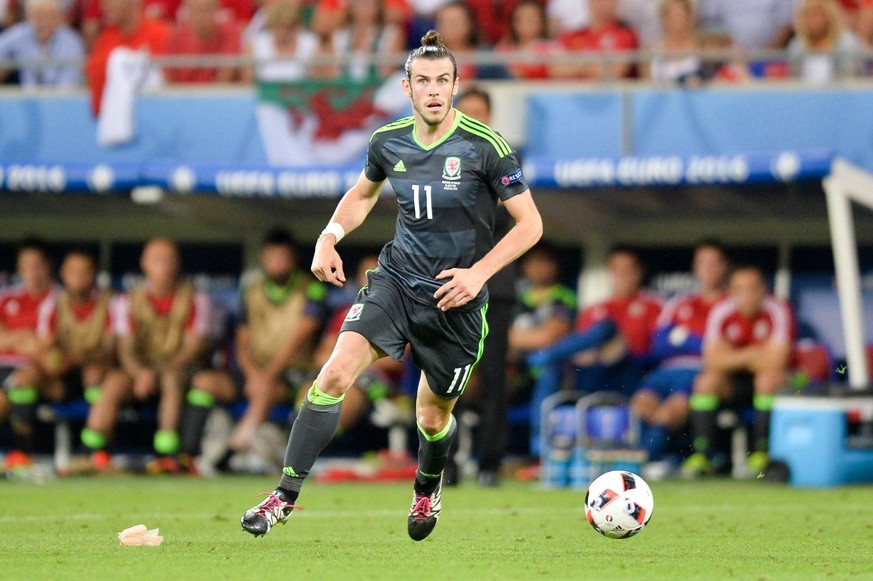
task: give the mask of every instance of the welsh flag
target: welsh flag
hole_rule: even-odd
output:
[[[317,79],[283,82],[257,82],[257,121],[269,165],[303,167],[347,164],[363,157],[372,131],[390,120],[408,107],[408,100],[402,92],[401,81],[402,75],[398,73],[386,79],[355,80],[350,78]]]

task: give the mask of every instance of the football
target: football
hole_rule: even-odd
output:
[[[640,533],[651,519],[654,505],[653,497],[650,487],[640,476],[628,471],[610,471],[596,478],[589,486],[586,494],[585,503],[586,518],[593,528],[599,533],[609,538],[620,539],[632,537]]]

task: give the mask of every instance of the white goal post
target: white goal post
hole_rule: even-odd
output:
[[[866,355],[863,310],[854,223],[851,205],[853,201],[873,209],[873,175],[837,157],[832,163],[831,172],[822,182],[826,197],[831,239],[833,250],[843,331],[846,350],[849,385],[856,390],[867,387],[869,376]]]

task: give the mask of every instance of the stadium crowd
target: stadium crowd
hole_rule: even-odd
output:
[[[132,407],[155,409],[151,473],[199,473],[207,421],[216,406],[237,407],[236,424],[220,444],[221,456],[210,459],[209,469],[228,470],[235,455],[258,449],[258,429],[276,420],[276,406],[292,409],[333,347],[353,297],[337,297],[300,267],[298,249],[290,232],[277,228],[265,234],[259,255],[259,274],[241,280],[237,316],[229,323],[206,292],[184,278],[178,244],[159,237],[146,242],[141,253],[141,280],[122,294],[98,286],[96,257],[84,250],[69,250],[58,269],[60,284],[56,284],[49,251],[39,239],[22,240],[17,251],[17,284],[3,290],[0,299],[0,431],[5,443],[5,470],[13,472],[31,466],[38,405],[79,399],[88,402],[78,454],[88,472],[112,470],[112,453],[131,444],[113,441],[122,410]],[[507,427],[506,402],[529,409],[531,460],[543,454],[539,411],[545,398],[561,389],[621,392],[644,425],[641,440],[650,460],[693,474],[711,473],[725,465],[726,451],[720,442],[716,414],[724,408],[751,412],[748,470],[755,474],[766,465],[770,411],[776,391],[788,384],[830,379],[832,366],[827,354],[800,339],[790,306],[769,294],[764,272],[752,265],[732,265],[723,245],[707,239],[696,246],[691,267],[698,290],[666,301],[644,290],[646,266],[636,249],[616,245],[606,260],[612,295],[577,312],[576,292],[560,282],[568,275],[554,247],[544,241],[521,258],[520,276],[503,287],[518,289],[505,325],[494,319],[494,329],[503,328],[504,341],[490,346],[463,402],[482,416],[497,415],[480,434],[481,483],[498,484]],[[404,398],[403,381],[410,367],[386,357],[365,373],[349,393],[340,418],[341,434],[377,417]],[[357,280],[362,284],[377,259],[371,255],[360,259]],[[498,361],[498,381],[488,361]]]
[[[118,46],[165,57],[242,57],[221,62],[197,61],[163,67],[163,81],[170,84],[249,83],[254,79],[291,80],[344,76],[355,79],[386,76],[428,28],[436,28],[461,62],[461,79],[566,79],[589,81],[640,78],[661,82],[695,85],[709,81],[736,83],[755,78],[798,78],[821,83],[843,75],[867,75],[870,65],[858,53],[873,46],[873,0],[354,0],[3,0],[0,4],[0,61],[28,61],[18,68],[0,72],[5,82],[30,87],[90,87],[97,112],[111,54]],[[780,57],[757,58],[754,51],[784,50]],[[612,55],[611,59],[577,59],[573,56]],[[626,51],[644,51],[629,59]],[[332,65],[330,56],[345,58]]]

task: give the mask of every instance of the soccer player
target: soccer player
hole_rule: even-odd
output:
[[[295,393],[310,372],[309,363],[315,337],[326,314],[326,286],[298,269],[296,244],[290,232],[284,229],[273,229],[266,233],[261,246],[260,259],[262,274],[244,288],[242,294],[241,320],[236,330],[236,354],[239,372],[231,373],[218,370],[203,370],[194,375],[188,395],[182,430],[182,451],[190,455],[197,454],[207,420],[216,400],[231,403],[242,393],[249,404],[229,439],[227,452],[234,453],[251,449],[257,428],[267,419],[271,406],[283,401],[293,401]]]
[[[683,464],[683,474],[690,476],[712,472],[708,454],[717,429],[716,416],[720,403],[737,398],[742,385],[751,382],[755,414],[747,469],[754,474],[766,467],[770,418],[775,392],[785,385],[793,338],[793,318],[789,307],[783,302],[769,295],[763,272],[757,266],[739,266],[732,272],[729,282],[729,297],[716,305],[708,316],[703,344],[703,370],[695,381],[690,404],[694,453]]]
[[[104,379],[100,397],[91,408],[82,435],[82,442],[94,452],[105,449],[112,434],[120,406],[130,400],[142,402],[158,398],[158,428],[154,436],[154,448],[159,457],[149,465],[149,472],[179,472],[177,456],[180,442],[178,428],[183,399],[192,367],[199,363],[206,349],[210,307],[209,295],[195,290],[194,286],[180,277],[180,253],[175,243],[163,238],[154,238],[145,244],[140,263],[146,279],[113,305],[118,345],[118,354],[122,369],[110,371]]]
[[[670,434],[676,435],[685,428],[689,415],[689,400],[695,379],[702,367],[701,352],[707,317],[712,307],[724,297],[729,264],[724,247],[716,240],[704,240],[695,247],[692,268],[699,286],[695,293],[674,298],[666,304],[660,315],[652,342],[652,356],[660,362],[658,368],[643,379],[642,385],[632,398],[631,406],[645,426],[642,440],[651,461],[659,461],[667,446]]]
[[[37,239],[26,239],[20,243],[17,251],[16,268],[23,285],[8,290],[0,296],[0,389],[5,390],[13,436],[12,448],[5,457],[6,471],[29,467],[32,463],[31,450],[36,408],[39,396],[54,400],[61,398],[61,393],[48,391],[41,368],[40,361],[46,352],[46,346],[37,335],[39,312],[42,305],[56,293],[52,280],[51,261],[45,243]]]
[[[399,360],[408,344],[414,361],[423,370],[417,394],[416,411],[420,449],[412,505],[408,514],[408,534],[416,541],[428,537],[441,513],[441,476],[457,427],[451,412],[481,354],[487,327],[487,279],[532,246],[541,236],[542,222],[515,155],[500,134],[451,107],[458,88],[457,63],[436,32],[430,30],[407,58],[402,86],[412,103],[413,115],[377,129],[371,138],[365,168],[357,183],[346,192],[317,242],[312,267],[317,278],[341,286],[346,279],[336,246],[347,233],[360,225],[372,209],[386,180],[391,182],[399,207],[394,239],[383,247],[378,265],[348,313],[334,351],[318,375],[291,430],[281,479],[276,489],[242,517],[243,530],[259,536],[268,532],[276,523],[288,520],[302,485],[315,460],[335,432],[344,394],[364,369],[386,354]],[[516,224],[498,244],[492,244],[492,231],[497,199],[502,199]]]
[[[645,271],[641,258],[635,249],[619,244],[610,250],[606,261],[612,285],[612,296],[607,300],[584,309],[577,318],[576,331],[547,348],[530,355],[527,359],[528,365],[541,366],[532,397],[531,430],[532,453],[538,457],[540,444],[539,431],[540,416],[538,412],[544,399],[559,389],[563,380],[564,364],[571,362],[578,371],[577,386],[582,391],[614,390],[630,395],[635,391],[650,361],[651,338],[661,309],[660,301],[641,290]]]
[[[102,381],[109,370],[114,366],[115,344],[109,307],[114,296],[111,291],[98,289],[96,285],[97,266],[94,257],[85,251],[76,250],[66,254],[60,270],[63,288],[56,298],[45,303],[40,313],[38,333],[49,343],[50,352],[45,366],[49,381],[54,382],[60,389],[80,380],[85,399],[92,404],[99,400]],[[92,467],[98,470],[109,467],[110,459],[104,449],[91,457]],[[82,432],[83,441],[88,439],[88,430]]]

